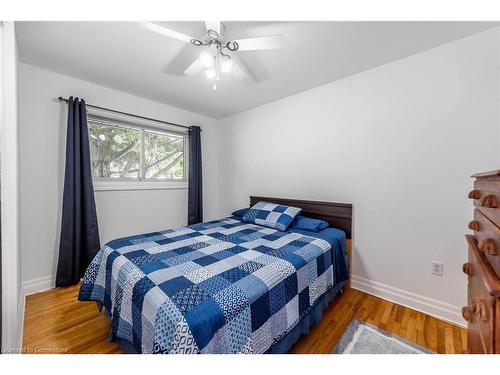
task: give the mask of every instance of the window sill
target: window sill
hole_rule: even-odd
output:
[[[142,190],[183,190],[188,188],[188,183],[185,181],[174,182],[170,181],[166,182],[156,181],[93,181],[94,191],[119,191]]]

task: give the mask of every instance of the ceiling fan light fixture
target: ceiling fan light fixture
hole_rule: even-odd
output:
[[[273,50],[281,48],[283,43],[283,35],[277,35],[263,36],[240,39],[229,39],[225,34],[225,27],[223,23],[219,21],[205,21],[205,32],[201,38],[197,38],[187,35],[157,24],[149,22],[138,22],[145,29],[155,33],[187,43],[195,47],[200,47],[201,52],[197,59],[183,71],[185,76],[192,76],[204,70],[208,78],[213,81],[213,90],[217,89],[217,82],[221,77],[221,73],[226,73],[231,72],[233,76],[239,80],[244,80],[248,78],[255,79],[242,64],[239,58],[239,51]]]
[[[211,68],[214,64],[213,57],[208,51],[203,51],[202,53],[201,51],[199,58],[202,65],[207,68]]]

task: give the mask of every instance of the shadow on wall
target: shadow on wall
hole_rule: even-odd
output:
[[[366,268],[362,258],[360,257],[360,253],[356,244],[356,217],[357,205],[352,202],[352,213],[351,236],[351,262],[350,267],[351,275],[350,273],[351,281],[352,286],[352,279],[354,267],[354,263],[356,265],[357,275],[365,275],[364,277],[370,279],[370,275],[368,275],[368,269]]]
[[[55,193],[58,198],[57,209],[56,231],[54,234],[55,238],[54,245],[55,243],[55,248],[53,256],[53,274],[55,274],[55,270],[57,270],[57,266],[59,254],[59,247],[61,227],[62,209],[62,201],[64,182],[65,160],[66,133],[67,121],[67,105],[60,105],[62,103],[57,98],[53,98],[53,102],[59,104],[60,106],[58,126],[57,129],[57,150],[65,150],[58,158],[57,163],[57,169],[59,172],[57,178],[57,190]]]

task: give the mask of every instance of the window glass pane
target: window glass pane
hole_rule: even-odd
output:
[[[140,131],[138,130],[106,125],[88,120],[91,160],[92,177],[117,178],[139,178],[140,174]]]
[[[144,177],[147,179],[168,179],[179,180],[184,179],[184,137],[175,135],[145,131],[144,134]]]

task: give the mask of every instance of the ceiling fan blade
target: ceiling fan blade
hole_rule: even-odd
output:
[[[200,72],[203,68],[203,66],[198,57],[184,72],[185,75],[194,75]]]
[[[222,29],[220,21],[205,21],[206,31],[212,30],[216,32],[220,35],[221,33],[221,29]]]
[[[232,63],[231,70],[231,74],[237,79],[241,81],[247,79],[251,79],[255,81],[255,77],[251,74],[244,64],[239,58],[239,57],[232,53],[231,57]]]
[[[167,28],[150,22],[139,22],[140,26],[147,30],[166,36],[183,41],[191,44],[191,40],[195,38],[192,37],[187,35]]]
[[[243,39],[235,40],[238,44],[238,51],[259,50],[263,50],[278,49],[282,47],[283,43],[283,35],[274,35],[272,36],[260,37]]]

